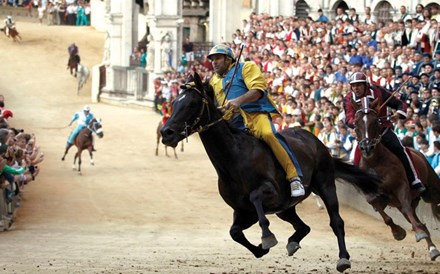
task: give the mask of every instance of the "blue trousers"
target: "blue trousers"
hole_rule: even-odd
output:
[[[72,132],[67,141],[68,144],[73,144],[74,140],[77,135],[85,126],[83,125],[78,125]]]

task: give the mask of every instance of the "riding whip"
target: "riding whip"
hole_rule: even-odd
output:
[[[409,77],[394,91],[386,101],[385,99],[385,102],[380,106],[379,110],[382,109],[383,105],[384,107],[388,101],[393,97],[394,97],[395,94],[400,91],[400,90],[408,81],[412,79],[412,76]]]
[[[68,127],[68,124],[67,126],[59,127],[41,127],[41,129],[55,130],[59,130],[64,129]]]
[[[229,92],[232,85],[232,83],[234,79],[238,66],[242,53],[243,50],[245,45],[245,43],[244,41],[241,43],[240,50],[238,57],[236,59],[234,71],[230,81],[227,85],[227,90],[225,94],[225,97],[222,104],[221,103],[222,108],[224,105]]]

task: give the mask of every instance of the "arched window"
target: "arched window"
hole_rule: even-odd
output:
[[[304,0],[300,0],[296,2],[295,7],[296,7],[295,12],[295,16],[299,18],[306,18],[309,14],[309,8],[310,8],[308,4]]]
[[[374,11],[374,14],[377,19],[377,22],[385,22],[388,20],[392,19],[392,14],[393,8],[390,3],[386,1],[381,1],[383,2],[379,2]]]

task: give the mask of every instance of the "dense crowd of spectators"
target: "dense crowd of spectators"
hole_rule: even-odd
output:
[[[245,46],[241,56],[242,60],[252,61],[259,65],[267,80],[267,87],[283,115],[275,121],[278,129],[297,126],[311,131],[326,145],[334,156],[341,157],[349,161],[355,144],[354,131],[346,127],[344,122],[343,99],[350,87],[349,83],[350,75],[360,70],[367,75],[370,83],[386,87],[390,92],[400,89],[394,94],[407,104],[407,121],[396,123],[396,132],[404,143],[422,151],[434,163],[438,163],[439,152],[440,116],[439,108],[440,100],[440,58],[439,29],[440,13],[437,5],[427,9],[418,3],[415,14],[409,14],[404,6],[400,7],[401,17],[397,20],[378,21],[371,13],[370,7],[365,7],[365,16],[359,16],[354,8],[350,9],[348,15],[343,9],[338,9],[335,19],[328,19],[319,9],[319,18],[272,17],[267,14],[251,14],[250,18],[243,20],[243,27],[236,30],[230,41],[225,43],[233,49],[237,56],[243,41]],[[168,100],[178,93],[178,82],[184,81],[185,74],[191,68],[180,65],[176,71],[166,73],[164,79],[156,79],[156,91],[159,101]],[[209,59],[201,62],[195,61],[192,68],[201,74],[204,79],[209,79],[213,74]],[[435,166],[436,170],[440,175],[440,167]]]
[[[68,25],[85,26],[90,25],[90,17],[91,11],[90,4],[90,0],[0,0],[0,5],[8,5],[16,7],[25,7],[28,11],[28,16],[33,17],[37,17],[41,23],[43,22],[45,17],[48,25]]]
[[[9,119],[14,116],[11,110],[5,108],[5,103],[3,95],[0,95],[0,187],[2,194],[0,209],[0,229],[3,230],[9,229],[14,220],[14,209],[20,206],[21,195],[24,189],[25,185],[34,180],[40,170],[38,166],[44,159],[44,154],[40,151],[40,147],[36,143],[36,138],[34,134],[27,133],[22,129],[18,129],[10,125]]]

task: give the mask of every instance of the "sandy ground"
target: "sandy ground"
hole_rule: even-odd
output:
[[[334,273],[338,255],[336,239],[328,225],[329,221],[326,211],[318,210],[311,198],[298,207],[298,212],[313,230],[301,244],[302,248],[292,257],[287,256],[285,246],[292,231],[291,226],[270,215],[272,229],[280,242],[263,259],[255,259],[246,249],[232,241],[228,233],[232,218],[232,211],[222,200],[217,191],[215,173],[197,136],[190,137],[184,152],[178,152],[179,160],[165,157],[162,145],[158,158],[154,154],[156,140],[155,129],[160,117],[150,109],[131,109],[103,104],[91,104],[92,112],[103,120],[104,138],[96,141],[95,166],[90,166],[88,155],[83,156],[83,176],[72,170],[73,150],[64,162],[60,161],[66,139],[71,129],[65,128],[73,113],[90,103],[90,80],[80,96],[76,96],[76,79],[66,71],[67,47],[72,41],[78,45],[83,64],[89,67],[101,61],[104,34],[87,27],[46,26],[28,22],[18,22],[17,26],[23,38],[22,43],[15,43],[0,34],[0,93],[6,96],[6,106],[14,111],[14,118],[9,119],[12,126],[34,133],[46,157],[37,180],[27,185],[13,230],[0,233],[0,273]],[[382,222],[343,206],[340,212],[346,223],[346,240],[353,268],[346,273],[440,273],[440,262],[430,262],[425,243],[416,243],[410,230],[407,238],[400,242],[394,241],[388,229]],[[245,232],[253,243],[260,243],[258,225]]]

